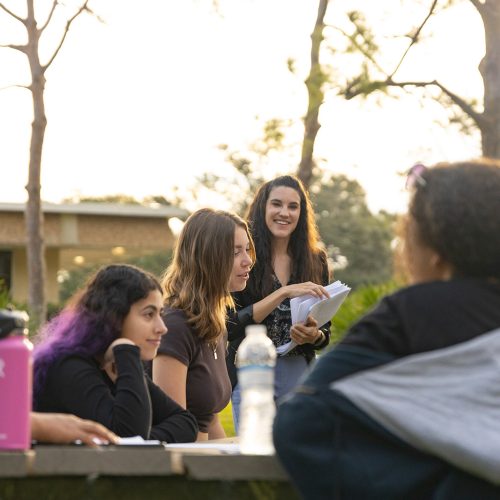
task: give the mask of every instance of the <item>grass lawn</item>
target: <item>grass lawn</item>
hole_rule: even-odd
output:
[[[227,437],[231,437],[236,435],[235,434],[233,421],[231,403],[230,401],[226,408],[220,412],[219,417],[222,425],[226,433]]]

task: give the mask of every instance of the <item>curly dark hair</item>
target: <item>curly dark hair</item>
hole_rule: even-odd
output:
[[[322,283],[322,274],[326,261],[326,253],[320,245],[319,235],[311,202],[301,181],[294,176],[286,175],[276,178],[261,185],[248,209],[246,216],[254,242],[256,251],[256,262],[247,285],[249,292],[258,297],[264,297],[272,292],[272,240],[273,236],[266,224],[265,218],[267,201],[271,192],[274,188],[282,186],[292,188],[300,195],[300,214],[297,226],[291,235],[288,251],[292,259],[292,272],[298,282],[312,281],[316,283]]]
[[[423,243],[433,249],[444,259],[452,265],[454,275],[458,277],[491,278],[500,278],[500,161],[489,159],[480,159],[471,161],[451,163],[440,163],[422,173],[423,182],[417,184],[409,205],[409,214],[417,224],[418,235]]]

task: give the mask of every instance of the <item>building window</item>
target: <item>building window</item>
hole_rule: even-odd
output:
[[[12,252],[7,250],[0,250],[0,291],[5,287],[9,290],[11,286]]]

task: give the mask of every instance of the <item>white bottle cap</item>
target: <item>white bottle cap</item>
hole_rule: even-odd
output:
[[[245,335],[247,336],[257,334],[262,334],[267,336],[267,329],[265,325],[259,324],[254,324],[246,326],[245,331]]]

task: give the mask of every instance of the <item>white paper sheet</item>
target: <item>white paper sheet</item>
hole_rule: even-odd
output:
[[[223,453],[232,454],[236,454],[240,453],[239,447],[239,443],[209,443],[195,442],[193,443],[177,443],[167,444],[166,447],[168,449],[188,449],[193,451],[200,450],[210,450],[219,451]]]

